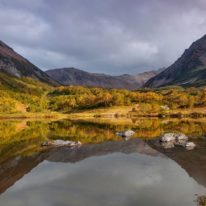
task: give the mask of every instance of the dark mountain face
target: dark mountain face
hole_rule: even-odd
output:
[[[183,54],[178,60],[165,70],[149,80],[150,81],[146,82],[145,87],[159,87],[169,85],[195,86],[201,86],[206,85],[206,35],[200,39],[193,43]]]
[[[0,71],[11,75],[17,77],[30,77],[43,82],[54,85],[57,85],[58,83],[50,77],[44,72],[24,58],[17,53],[11,48],[3,42],[1,40],[0,42]]]
[[[78,69],[72,68],[64,68],[60,69],[55,69],[46,71],[47,74],[52,78],[64,85],[74,85],[91,86],[107,88],[115,88],[128,89],[133,90],[142,87],[147,80],[154,76],[158,73],[158,71],[154,71],[146,72],[140,74],[134,75],[130,75],[126,74],[118,76],[114,76],[103,74],[91,73],[83,71]]]

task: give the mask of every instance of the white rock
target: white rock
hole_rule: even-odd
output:
[[[124,132],[124,136],[128,137],[134,135],[135,133],[135,132],[131,130],[128,130]]]
[[[187,140],[183,140],[185,139],[181,140],[177,140],[173,143],[177,146],[181,146],[185,147],[185,146],[187,142]]]
[[[122,132],[119,132],[115,133],[119,136],[125,137],[129,137],[135,134],[135,132],[131,130],[127,130]]]
[[[69,146],[74,147],[72,146],[77,146],[81,145],[81,142],[77,141],[79,142],[70,141],[58,140],[52,140],[42,143],[42,146]]]
[[[161,141],[166,142],[172,141],[176,141],[177,145],[179,141],[180,143],[184,141],[187,141],[188,139],[188,138],[185,134],[173,133],[167,133],[165,134],[161,137]]]
[[[167,142],[162,142],[161,145],[164,149],[167,149],[174,148],[174,143],[171,141]]]
[[[183,140],[187,141],[188,139],[188,137],[184,134],[177,134],[176,136],[176,140],[179,141]]]
[[[81,145],[83,144],[79,141],[77,141],[78,146],[79,145]]]
[[[196,146],[194,142],[187,142],[185,145],[186,149],[194,149]]]
[[[69,141],[59,140],[55,140],[51,143],[54,145],[58,146],[71,145],[71,146],[75,144],[75,142]]]
[[[167,133],[163,135],[160,140],[163,142],[166,142],[175,141],[176,137],[177,136],[173,133]]]

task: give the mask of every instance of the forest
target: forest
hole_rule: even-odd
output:
[[[44,113],[55,112],[67,114],[102,108],[110,109],[117,106],[120,108],[126,106],[131,108],[131,113],[142,115],[146,115],[152,113],[160,114],[164,115],[172,111],[193,111],[193,113],[197,110],[198,112],[204,110],[206,103],[206,88],[203,87],[199,88],[189,87],[191,88],[185,88],[178,86],[165,87],[153,90],[141,89],[135,91],[131,91],[123,89],[107,89],[90,87],[76,86],[65,86],[53,87],[30,78],[24,78],[22,79],[5,76],[5,74],[0,73],[1,84],[0,85],[0,94],[1,98],[0,107],[0,114],[32,113]]]

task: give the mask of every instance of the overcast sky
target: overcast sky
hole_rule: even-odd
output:
[[[64,67],[74,67],[93,72],[102,72],[112,74],[135,73],[167,66],[174,62],[191,43],[202,36],[206,33],[206,0],[0,0],[0,39],[10,45],[18,52],[43,70]]]

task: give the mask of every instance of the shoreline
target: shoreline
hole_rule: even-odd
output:
[[[71,113],[62,113],[50,111],[46,112],[32,113],[28,112],[22,113],[4,113],[0,114],[0,119],[75,119],[82,118],[80,119],[95,118],[95,119],[102,118],[109,118],[107,119],[114,118],[129,118],[133,119],[138,118],[158,118],[162,119],[167,118],[189,118],[193,119],[206,118],[206,107],[201,108],[181,109],[172,110],[165,112],[152,112],[154,113],[140,111],[136,112],[132,111],[132,106],[118,106],[120,107],[115,106],[117,107],[112,107],[93,109],[73,112]]]
[[[0,114],[0,120],[4,120],[5,118],[5,120],[14,119],[64,119],[68,117],[68,115],[66,114],[59,113],[55,112],[51,112],[45,113],[45,112],[43,113],[21,113],[5,114]]]

